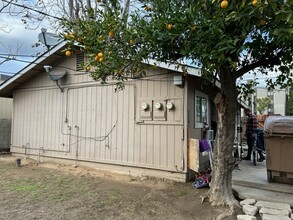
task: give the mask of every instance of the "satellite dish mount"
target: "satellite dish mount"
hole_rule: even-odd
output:
[[[46,65],[45,64],[44,68],[47,73],[50,80],[55,82],[58,87],[62,93],[64,92],[63,88],[61,88],[60,84],[59,86],[58,80],[62,78],[66,75],[66,71],[64,70],[59,70],[52,72],[51,73],[52,66]]]

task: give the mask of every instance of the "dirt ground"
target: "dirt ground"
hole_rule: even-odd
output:
[[[186,220],[190,219],[207,220],[215,219],[218,215],[229,210],[225,207],[213,207],[207,202],[201,203],[201,199],[206,193],[208,189],[197,189],[192,186],[192,182],[186,183],[179,183],[165,180],[153,179],[143,179],[103,172],[92,169],[45,163],[39,164],[32,160],[22,158],[20,167],[16,167],[16,158],[9,155],[0,155],[0,219],[7,220],[46,219],[50,220],[67,219],[73,220],[78,219],[86,220],[97,219],[167,219]]]

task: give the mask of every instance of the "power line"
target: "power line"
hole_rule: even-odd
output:
[[[39,55],[35,55],[23,54],[14,54],[0,53],[0,56],[7,56],[7,59],[10,59],[8,58],[12,56],[15,57],[29,57],[34,58],[35,57],[39,57]]]
[[[22,11],[16,12],[17,11],[9,12],[10,11],[5,12],[1,11],[0,13],[3,14],[18,14],[22,13]]]
[[[35,63],[30,61],[25,60],[21,60],[16,58],[12,58],[3,56],[0,55],[0,58],[5,59],[9,61],[16,61],[26,63],[30,63],[28,64]]]
[[[136,80],[153,81],[160,81],[173,82],[173,79],[164,79],[166,78],[165,74],[169,74],[167,73],[162,73],[160,74],[150,75],[138,78],[126,77],[124,78]],[[40,64],[40,63],[32,61],[28,61],[14,58],[11,58],[8,60],[13,61],[22,62],[24,63],[35,64],[38,66],[44,66]],[[57,65],[56,67],[62,68],[74,71],[81,72],[83,73],[81,74],[89,74],[89,72],[85,71],[77,71],[76,69],[63,66]],[[14,75],[17,74],[23,70],[20,70],[16,72],[12,72],[2,71],[0,69],[0,73],[10,74]],[[8,57],[4,57],[0,55],[0,58],[8,59],[7,58]],[[154,76],[158,76],[155,78],[149,78],[147,77],[152,77]],[[159,76],[163,76],[164,77],[159,77]],[[59,56],[61,56],[60,54]]]
[[[10,61],[15,61],[25,63],[32,64],[36,64],[38,66],[44,66],[39,63],[34,61],[20,60],[22,59],[11,58],[5,57],[0,55],[0,59],[2,58],[7,60]],[[16,72],[12,72],[0,71],[2,73],[9,74],[13,74],[13,75],[18,73],[23,70],[20,70]],[[63,66],[55,66],[58,67],[70,70],[76,71],[75,69]]]
[[[4,53],[0,53],[0,56],[7,56],[6,60],[7,59],[10,59],[8,58],[12,56],[15,57],[29,57],[34,58],[35,57],[39,57],[39,55],[27,54],[12,54]],[[47,56],[42,56],[45,57],[49,57]]]
[[[30,10],[36,12],[40,14],[54,18],[58,20],[62,20],[62,18],[54,16],[55,15],[51,15],[46,13],[32,8],[27,6],[15,3],[11,1],[3,0],[2,1],[7,3],[10,4],[15,5],[15,6]]]

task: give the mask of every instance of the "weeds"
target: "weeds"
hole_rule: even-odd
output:
[[[41,185],[37,182],[30,180],[24,179],[20,179],[19,181],[11,186],[11,191],[18,192],[34,192],[38,191],[41,187]]]

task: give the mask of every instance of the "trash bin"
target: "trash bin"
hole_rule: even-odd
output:
[[[266,157],[267,177],[269,182],[273,181],[280,182],[293,183],[293,121],[293,116],[271,116],[266,118],[264,126],[265,138]]]

